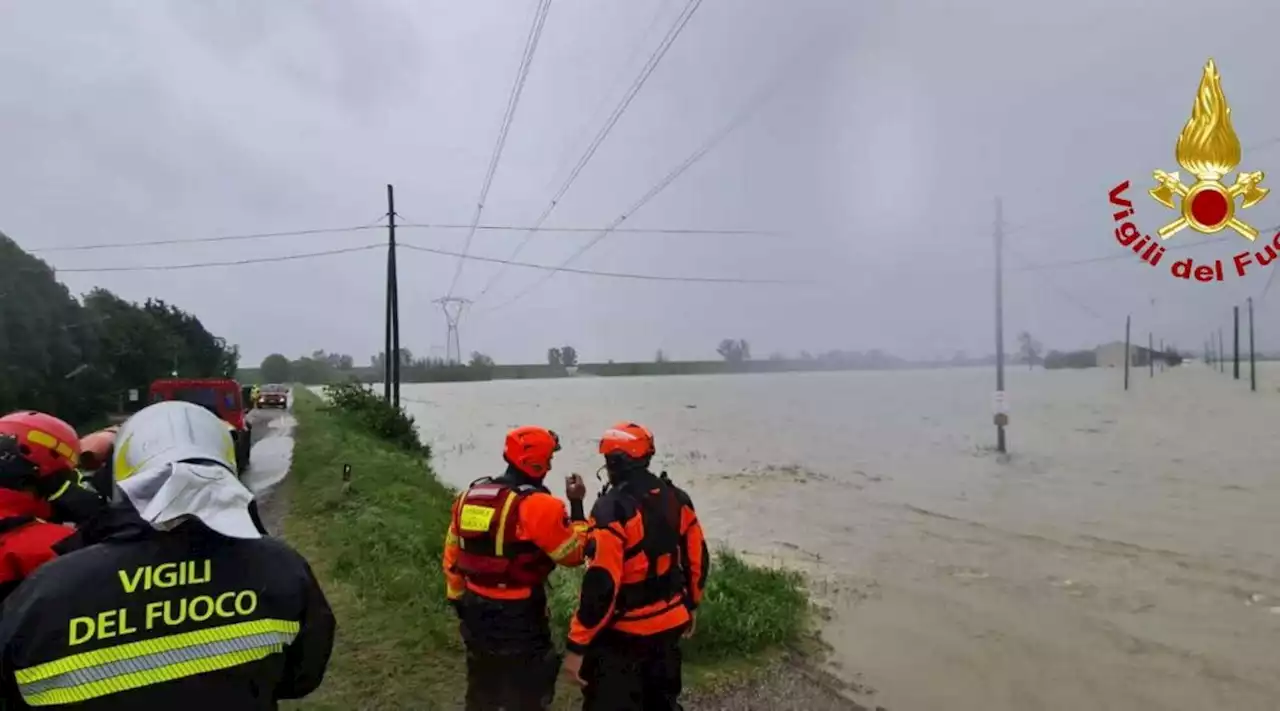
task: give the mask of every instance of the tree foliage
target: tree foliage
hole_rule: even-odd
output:
[[[560,348],[560,361],[563,366],[568,367],[574,367],[578,365],[578,355],[575,348],[573,346],[565,345]]]
[[[16,243],[0,233],[0,273],[6,277],[0,284],[0,412],[26,408],[48,411],[76,424],[88,424],[119,408],[123,393],[129,389],[145,389],[151,381],[176,373],[183,377],[214,377],[232,374],[238,365],[238,349],[210,333],[195,316],[155,298],[141,305],[131,303],[104,289],[95,289],[79,301],[59,282],[47,264],[23,251]]]
[[[720,342],[717,351],[728,363],[740,363],[751,358],[749,343],[743,339],[725,339]]]
[[[563,358],[561,348],[551,348],[547,350],[547,361],[550,366],[559,366],[563,365]]]
[[[264,358],[260,366],[262,379],[267,383],[285,383],[292,382],[291,372],[291,362],[285,355],[274,353]]]
[[[1042,362],[1043,346],[1026,331],[1022,331],[1017,338],[1019,346],[1018,357],[1019,361],[1028,365],[1029,368]]]

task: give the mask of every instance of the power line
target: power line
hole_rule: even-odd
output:
[[[550,6],[551,0],[540,0],[527,39],[516,78],[513,84],[501,125],[482,186],[463,250],[464,255],[468,253],[501,157],[505,144],[537,47]],[[460,257],[445,298],[451,297],[459,279],[466,260]]]
[[[802,280],[766,279],[722,277],[706,277],[694,276],[688,277],[567,268],[561,266],[547,265],[476,255],[463,255],[458,252],[405,243],[401,243],[397,246],[408,249],[450,257],[460,257],[465,259],[547,271],[561,271],[575,274],[635,280],[698,283],[755,284],[790,284],[794,285],[811,284],[815,282]]]
[[[1055,291],[1066,301],[1091,316],[1101,321],[1107,320],[1099,312],[1078,299],[1068,291],[1047,279],[1043,279],[1039,282],[1042,286],[1046,286]],[[1025,264],[1026,262],[1021,254],[1009,248],[1007,243],[1003,246],[1009,254]]]
[[[224,261],[218,261],[169,265],[150,265],[78,268],[57,268],[57,273],[86,273],[164,271],[237,266],[298,260],[358,252],[385,248],[385,244],[369,244],[363,246],[271,257]]]
[[[1069,211],[1058,209],[1038,215],[1030,219],[1008,225],[1006,229],[1006,233],[1020,232],[1030,228],[1046,224],[1057,224],[1074,217],[1089,209],[1097,204],[1097,200],[1089,200],[1087,203],[1083,201]],[[1247,154],[1267,149],[1280,143],[1280,136],[1274,136],[1242,148],[1242,153]]]
[[[798,285],[814,283],[810,281],[798,280],[660,275],[565,268],[475,255],[464,255],[459,252],[400,242],[397,246],[401,248],[448,257],[541,270],[555,270],[584,275],[636,280],[671,282],[743,284],[789,284]],[[368,244],[362,246],[261,258],[176,264],[172,265],[143,265],[77,268],[58,268],[57,273],[86,273],[164,271],[240,266],[298,260],[353,253],[385,248],[385,244]]]
[[[552,198],[542,213],[535,222],[535,226],[540,227],[554,210],[595,154],[663,58],[701,4],[703,0],[689,0],[687,4],[643,67],[633,83],[577,162],[566,180]],[[500,278],[505,269],[499,269],[490,279],[477,295],[476,300],[482,298]],[[537,232],[530,231],[510,255],[510,259],[515,259]]]
[[[313,229],[291,231],[215,236],[199,238],[171,239],[131,242],[99,243],[38,248],[27,250],[32,253],[87,251],[168,245],[258,240],[264,239],[353,232],[378,228],[383,217],[376,223],[357,226]]]
[[[637,38],[627,55],[626,60],[619,65],[619,70],[610,85],[621,84],[639,56],[653,30],[658,24],[671,0],[660,0],[656,9],[649,23]],[[608,106],[611,93],[606,91],[602,94],[598,103],[589,115],[587,120],[580,124],[572,141],[565,145],[571,149],[585,142],[588,136],[587,132],[590,126],[596,125],[598,118],[602,118],[603,113]],[[573,150],[566,150],[557,162],[553,176],[562,175],[569,167],[569,162],[574,156]]]
[[[557,271],[566,271],[566,267],[584,254],[615,230],[626,220],[663,191],[673,182],[704,157],[722,141],[754,114],[756,110],[772,97],[788,75],[786,71],[807,52],[789,62],[770,81],[760,88],[732,118],[697,149],[668,173],[611,223],[600,231],[589,241],[560,263],[558,267],[547,274],[541,279],[500,304],[487,310],[497,310],[513,303],[551,279]]]
[[[787,233],[776,230],[736,229],[662,228],[620,228],[612,230],[621,233],[652,234],[687,235],[717,235],[780,236]],[[596,233],[602,228],[596,227],[549,227],[517,225],[490,225],[477,225],[475,229],[481,231],[517,231],[540,232],[582,233]],[[470,229],[470,225],[453,223],[403,223],[396,226],[400,228],[437,229],[443,230]]]
[[[189,238],[177,238],[147,241],[92,243],[77,245],[47,247],[28,249],[29,253],[92,251],[144,247],[260,240],[277,238],[346,233],[381,228],[385,215],[376,222],[357,226],[311,229],[303,230]],[[656,228],[618,228],[616,232],[643,234],[781,236],[784,232],[769,230],[737,229]],[[574,233],[593,233],[599,231],[600,227],[543,227],[501,224],[485,224],[474,227],[479,231],[527,231]],[[470,229],[470,225],[457,223],[397,223],[397,229],[428,229],[451,230]]]
[[[1112,255],[1089,258],[1051,262],[1037,264],[1029,263],[1013,271],[1038,271],[1135,258],[1132,253],[1126,250]],[[1221,243],[1222,239],[1214,238],[1210,238],[1195,242],[1189,242],[1165,248],[1169,251],[1179,251],[1196,248],[1207,245]],[[1280,231],[1280,224],[1261,230],[1263,233]]]

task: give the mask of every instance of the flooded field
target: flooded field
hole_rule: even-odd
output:
[[[1196,364],[1148,377],[1135,371],[1132,391],[1124,393],[1119,371],[1037,372],[1010,369],[1010,459],[994,456],[990,404],[993,375],[988,369],[651,378],[588,378],[404,386],[403,396],[435,451],[438,472],[456,486],[501,470],[501,435],[514,424],[541,424],[560,432],[565,445],[552,476],[578,471],[593,480],[595,437],[616,419],[634,418],[656,431],[660,466],[692,493],[710,537],[733,547],[810,570],[817,599],[832,612],[824,628],[835,672],[855,687],[858,699],[895,711],[968,710],[994,711],[1280,709],[1280,549],[1279,370],[1263,370],[1257,395],[1241,382]]]

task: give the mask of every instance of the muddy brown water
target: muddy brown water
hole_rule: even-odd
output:
[[[710,537],[759,558],[809,571],[815,597],[830,613],[822,634],[833,649],[829,666],[863,704],[896,710],[979,709],[984,711],[1280,709],[1280,552],[1280,474],[1277,470],[1280,369],[1263,367],[1257,395],[1242,382],[1195,364],[1157,374],[1135,371],[1132,391],[1123,393],[1118,370],[1009,372],[1011,457],[1004,461],[990,451],[992,374],[988,369],[641,378],[605,378],[406,385],[402,395],[435,450],[437,470],[455,486],[500,470],[502,433],[513,425],[536,423],[556,429],[564,443],[552,476],[578,471],[593,481],[595,437],[613,421],[632,417],[656,431],[660,465],[692,493]]]

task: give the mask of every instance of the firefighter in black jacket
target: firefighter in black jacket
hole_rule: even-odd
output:
[[[6,708],[52,707],[90,711],[161,709],[277,710],[277,700],[302,698],[320,685],[332,648],[335,625],[333,615],[306,561],[280,540],[262,536],[248,515],[252,495],[236,478],[233,444],[224,424],[206,410],[186,402],[170,401],[146,407],[121,428],[112,460],[117,487],[111,508],[80,531],[85,546],[45,564],[7,599],[0,620],[0,683]]]

